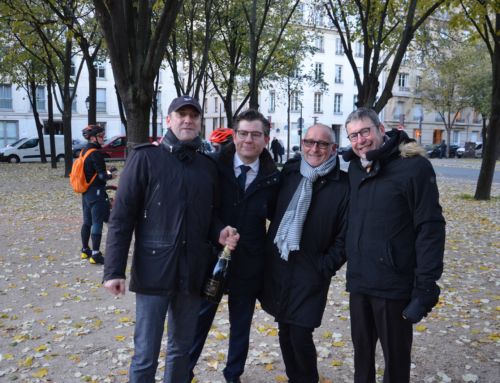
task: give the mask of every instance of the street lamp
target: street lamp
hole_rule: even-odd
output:
[[[87,110],[89,110],[89,106],[90,102],[89,97],[88,95],[85,101],[85,103]]]

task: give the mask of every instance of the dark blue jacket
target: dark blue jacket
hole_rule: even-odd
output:
[[[265,263],[266,227],[266,218],[272,220],[274,214],[280,183],[281,175],[268,151],[264,149],[260,156],[260,166],[258,175],[242,196],[233,168],[235,149],[234,143],[229,143],[220,150],[216,160],[219,173],[220,191],[220,206],[219,217],[224,225],[229,225],[236,228],[240,235],[240,239],[235,250],[232,252],[229,285],[229,294],[243,294],[256,293],[261,290]]]

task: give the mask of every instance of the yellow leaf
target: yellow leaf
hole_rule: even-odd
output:
[[[48,294],[46,293],[44,293],[40,296],[48,296]]]
[[[220,334],[216,336],[216,339],[221,340],[226,339],[226,337],[224,335]]]
[[[478,333],[478,331],[476,330],[472,330],[471,333],[473,335],[477,335]]]
[[[273,330],[269,332],[268,335],[271,336],[276,336],[277,335],[277,331]]]
[[[194,376],[191,382],[191,383],[195,383],[199,382],[198,379],[197,380]]]
[[[342,321],[346,321],[347,318],[345,317],[341,317],[340,320]]]
[[[487,267],[481,266],[480,265],[480,269],[483,270],[489,270]]]
[[[9,288],[13,288],[17,286],[14,284],[9,284],[8,286]]]
[[[46,350],[47,346],[45,345],[43,345],[37,348],[35,348],[35,351],[38,351],[36,352]]]
[[[129,322],[131,321],[130,318],[126,317],[124,318],[119,318],[119,321],[122,322]]]
[[[490,340],[496,341],[500,340],[500,338],[497,336],[490,335],[488,338]]]
[[[479,339],[479,343],[491,343],[487,340],[483,339]]]
[[[100,326],[102,323],[102,321],[96,321],[93,326],[96,327]]]
[[[330,337],[331,337],[331,333],[329,332],[327,332],[323,335],[321,336],[325,339],[326,339]]]
[[[335,342],[331,344],[336,347],[342,347],[346,345],[342,342]]]
[[[274,366],[271,364],[270,364],[266,366],[266,370],[274,370]]]
[[[67,294],[62,294],[61,297],[69,297],[69,293],[65,293]]]
[[[74,327],[74,328],[78,328],[85,327],[85,324],[83,322],[79,322],[75,324]]]
[[[12,359],[13,357],[13,355],[11,354],[6,354],[5,356],[4,354],[4,359]]]
[[[12,315],[11,320],[16,320],[19,318],[17,316],[13,316]]]
[[[288,380],[288,378],[280,376],[278,376],[274,379],[278,382],[287,382]]]
[[[334,361],[330,364],[333,366],[340,366],[343,364],[339,361]]]
[[[23,364],[24,367],[28,367],[32,365],[32,358],[30,357],[29,356]]]
[[[35,309],[34,312],[37,313],[44,311],[41,309]]]
[[[72,356],[68,358],[71,360],[73,360],[77,358],[77,356]]]
[[[417,326],[416,329],[417,332],[422,332],[426,330],[426,326],[422,326],[424,325],[420,326]]]
[[[115,336],[115,339],[119,341],[122,341],[126,339],[126,338],[125,336],[117,335],[119,336]]]
[[[128,373],[128,371],[126,370],[121,370],[117,371],[117,374],[120,375],[127,375]]]
[[[46,369],[39,369],[39,371],[31,376],[35,377],[44,377],[48,375],[48,370]]]

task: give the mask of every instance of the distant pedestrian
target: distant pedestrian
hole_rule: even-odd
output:
[[[278,141],[278,142],[280,146],[279,156],[280,160],[280,163],[283,163],[283,156],[285,152],[285,147],[283,142],[280,138]]]
[[[273,154],[273,158],[275,162],[278,162],[278,156],[280,152],[280,146],[278,141],[276,137],[274,137],[271,144],[271,151]]]
[[[446,153],[447,147],[447,146],[444,139],[443,141],[442,139],[442,143],[440,145],[440,152],[439,159],[442,159],[443,156],[443,154],[446,159],[448,158]]]

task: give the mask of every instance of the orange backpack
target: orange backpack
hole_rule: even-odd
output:
[[[77,158],[72,167],[72,171],[70,175],[69,174],[71,184],[73,189],[76,193],[85,193],[97,175],[97,172],[88,184],[86,181],[86,177],[84,171],[84,162],[88,155],[92,152],[98,149],[89,149],[82,158],[83,150],[80,152],[80,156]]]

